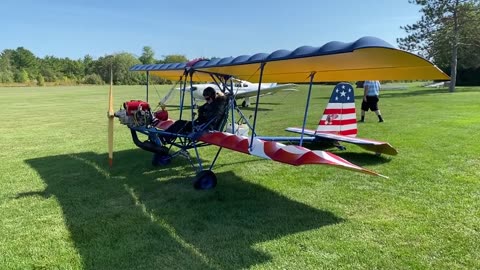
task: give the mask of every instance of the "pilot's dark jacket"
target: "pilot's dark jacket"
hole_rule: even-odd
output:
[[[222,120],[225,113],[226,101],[226,97],[222,95],[223,96],[217,96],[212,103],[206,103],[198,108],[198,117],[195,124],[203,124],[208,122],[215,117],[217,118],[208,126],[208,129],[218,129],[218,126]]]

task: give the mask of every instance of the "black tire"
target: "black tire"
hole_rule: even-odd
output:
[[[159,166],[168,165],[171,161],[171,156],[167,154],[161,154],[155,153],[153,156],[152,161],[152,165],[155,166]]]
[[[194,180],[193,185],[195,189],[200,190],[207,190],[215,188],[217,184],[217,179],[215,174],[210,170],[203,170],[197,174]]]
[[[241,106],[245,108],[245,107],[249,107],[248,106],[245,100],[244,100],[241,105]]]

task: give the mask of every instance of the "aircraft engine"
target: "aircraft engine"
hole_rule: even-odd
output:
[[[114,116],[119,118],[120,123],[128,126],[129,127],[133,127],[146,126],[152,124],[153,116],[151,111],[150,106],[147,102],[139,100],[132,100],[123,103],[123,108],[116,112]]]

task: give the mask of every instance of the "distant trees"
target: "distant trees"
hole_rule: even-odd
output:
[[[451,82],[449,91],[454,93],[457,76],[457,70],[459,63],[462,68],[478,68],[480,65],[480,42],[477,40],[480,35],[480,0],[409,0],[409,3],[420,5],[423,14],[420,20],[413,24],[402,27],[408,35],[406,37],[397,39],[400,48],[410,51],[413,51],[433,61],[440,67],[450,67]]]
[[[156,61],[154,57],[154,52],[152,48],[148,46],[144,46],[143,48],[143,52],[139,59],[142,64],[154,64]]]
[[[22,46],[15,49],[6,49],[0,53],[0,83],[18,83],[43,86],[47,83],[62,84],[103,84],[110,81],[110,68],[113,72],[113,80],[115,84],[143,84],[147,81],[145,74],[140,72],[130,72],[129,68],[136,64],[171,63],[188,61],[184,55],[167,55],[162,59],[159,60],[155,59],[155,53],[151,47],[145,45],[141,56],[137,58],[133,54],[125,52],[104,56],[94,60],[89,54],[81,59],[74,60],[67,58],[59,58],[47,55],[43,58],[38,58],[30,51]],[[159,78],[152,77],[150,82],[163,84],[168,82]]]
[[[83,80],[83,83],[86,84],[101,85],[105,83],[103,79],[97,74],[89,74],[85,76]]]
[[[166,55],[164,58],[164,60],[161,60],[157,63],[178,63],[187,62],[188,60],[184,55],[180,55],[176,54],[174,55]]]
[[[13,69],[11,63],[11,58],[12,50],[4,50],[0,55],[0,83],[12,83],[14,80],[14,76]]]

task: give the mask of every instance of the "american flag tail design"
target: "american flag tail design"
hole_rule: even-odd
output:
[[[338,83],[332,91],[332,94],[317,127],[317,132],[331,133],[341,135],[353,137],[357,136],[357,125],[355,104],[354,97],[354,89],[352,85],[348,83]]]

